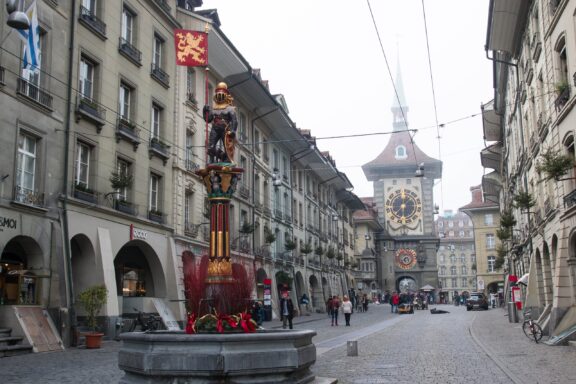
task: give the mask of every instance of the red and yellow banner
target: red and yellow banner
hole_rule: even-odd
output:
[[[176,64],[183,66],[208,66],[208,34],[204,32],[180,29],[176,29],[174,32],[174,36],[176,52]]]

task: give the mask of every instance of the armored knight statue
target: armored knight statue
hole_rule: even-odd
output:
[[[220,82],[216,87],[213,99],[213,107],[205,105],[203,111],[203,115],[206,122],[212,124],[209,136],[208,149],[209,163],[222,162],[230,163],[233,162],[235,136],[238,123],[237,121],[236,110],[233,104],[233,98],[229,92],[226,83]],[[218,143],[222,143],[221,147],[220,149]]]

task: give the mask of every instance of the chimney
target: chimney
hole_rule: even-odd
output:
[[[471,187],[470,190],[472,194],[472,202],[478,203],[482,203],[483,201],[483,195],[481,187],[481,185],[479,185],[477,186]]]

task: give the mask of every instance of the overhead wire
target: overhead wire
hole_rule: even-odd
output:
[[[437,106],[433,74],[431,58],[430,49],[429,38],[424,0],[421,1],[422,7],[423,17],[427,51],[429,71],[431,85],[431,89],[433,101],[434,117],[435,117],[436,129],[438,144],[438,160],[442,161],[441,143],[441,139],[438,121],[438,117]],[[440,179],[440,194],[441,206],[444,207],[444,196],[442,179]]]

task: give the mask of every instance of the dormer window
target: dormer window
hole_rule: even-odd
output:
[[[407,158],[407,154],[406,149],[403,145],[400,145],[396,147],[395,152],[395,158],[398,159],[405,159]]]

